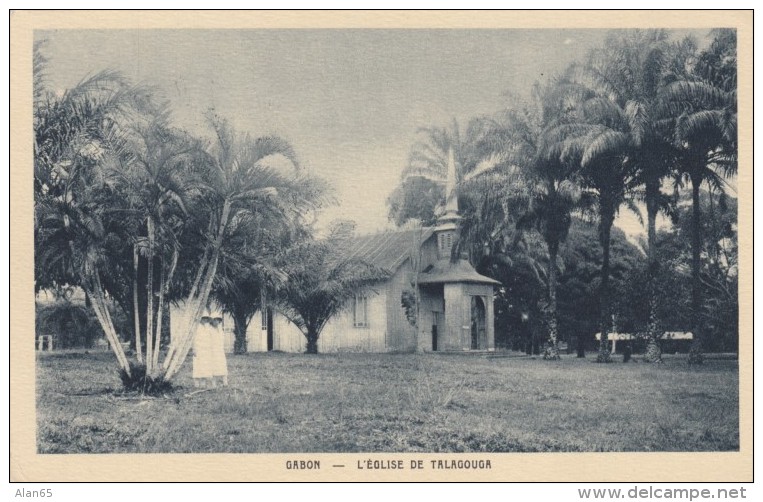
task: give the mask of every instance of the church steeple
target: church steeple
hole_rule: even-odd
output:
[[[456,169],[453,146],[448,149],[448,158],[446,188],[446,200],[443,213],[438,217],[435,232],[437,236],[438,252],[438,259],[444,259],[450,258],[455,240],[455,236],[459,221],[460,221],[456,183]]]

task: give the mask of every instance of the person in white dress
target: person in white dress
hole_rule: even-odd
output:
[[[210,333],[210,338],[212,374],[212,382],[214,387],[216,378],[220,378],[223,386],[228,386],[228,376],[227,361],[225,353],[225,346],[223,324],[223,317],[220,311],[212,312],[212,317]]]
[[[194,386],[199,387],[204,387],[208,384],[212,387],[216,387],[216,377],[221,378],[223,386],[228,386],[228,378],[227,363],[224,348],[224,338],[222,313],[218,311],[207,309],[201,319],[194,339],[193,372]]]

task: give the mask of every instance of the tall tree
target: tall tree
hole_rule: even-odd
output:
[[[540,233],[547,248],[548,256],[546,280],[547,284],[547,300],[542,310],[546,312],[548,331],[548,346],[544,354],[544,359],[559,360],[557,310],[557,259],[560,246],[566,238],[572,221],[572,213],[583,207],[587,200],[579,185],[579,174],[572,164],[562,160],[549,145],[546,132],[558,124],[563,112],[560,100],[555,99],[555,94],[550,87],[536,84],[533,90],[532,101],[519,109],[509,109],[505,116],[487,136],[495,146],[507,176],[514,185],[512,192],[521,202],[519,217],[515,225],[521,230],[534,230]]]
[[[701,255],[700,279],[702,286],[702,298],[703,302],[701,316],[703,331],[703,346],[706,350],[723,351],[736,351],[738,334],[738,253],[737,230],[737,202],[735,198],[721,191],[714,190],[708,185],[708,189],[703,189],[700,195],[702,222],[703,247]],[[691,263],[693,253],[690,237],[693,231],[693,206],[689,204],[679,206],[678,223],[670,232],[663,232],[663,243],[672,255],[677,269],[687,276],[686,284],[690,284],[692,268]],[[686,316],[691,322],[685,323],[683,329],[693,324],[694,313],[689,310]],[[681,199],[691,199],[690,193]],[[687,294],[688,299],[691,300],[691,295]]]
[[[202,152],[197,141],[169,126],[166,110],[154,108],[149,91],[131,86],[117,73],[105,72],[87,79],[58,97],[43,90],[44,58],[35,58],[35,102],[34,106],[36,289],[58,285],[77,285],[84,288],[118,361],[126,386],[136,379],[151,385],[169,381],[178,371],[187,355],[202,310],[206,307],[226,240],[251,215],[297,214],[320,195],[324,184],[299,174],[293,147],[277,137],[252,138],[236,135],[223,119],[211,118],[217,140],[209,152]],[[145,306],[146,372],[140,371],[128,360],[111,317],[110,306],[114,298],[135,317],[136,356],[143,360],[139,302]],[[191,319],[161,362],[160,353],[164,306],[170,298],[189,297]],[[181,274],[181,287],[171,287],[176,270]]]
[[[66,169],[60,169],[57,176],[66,180],[57,186],[62,192],[59,197],[39,197],[35,202],[35,258],[36,286],[42,288],[55,283],[81,286],[86,292],[98,320],[116,356],[120,368],[129,374],[130,366],[113,323],[103,276],[112,272],[111,251],[116,241],[120,241],[119,231],[114,228],[111,211],[114,201],[109,189],[100,182],[92,162],[85,162],[81,159]]]
[[[656,282],[660,272],[660,265],[656,251],[656,219],[660,211],[670,212],[669,198],[660,191],[665,178],[670,175],[674,162],[674,153],[671,143],[659,126],[659,93],[664,80],[670,52],[668,33],[664,30],[628,30],[613,32],[605,43],[606,49],[599,53],[604,63],[593,68],[595,82],[614,96],[625,112],[628,120],[630,139],[629,154],[633,156],[636,173],[634,195],[645,203],[647,216],[647,271],[646,278],[647,300],[649,316],[646,331],[649,342],[646,361],[661,362],[661,355],[657,341],[661,335],[657,313],[657,299]]]
[[[138,90],[130,86],[120,74],[113,72],[102,72],[86,79],[58,97],[44,88],[45,59],[40,51],[42,43],[36,43],[34,49],[34,98],[33,114],[34,142],[35,244],[35,286],[36,290],[57,285],[76,285],[84,289],[122,370],[129,374],[130,367],[112,320],[104,281],[113,270],[108,265],[115,243],[120,240],[112,209],[118,196],[99,173],[100,164],[110,150],[110,136],[117,125],[129,112],[130,102]]]
[[[573,65],[559,92],[574,103],[573,110],[565,116],[565,124],[559,125],[549,132],[551,155],[559,155],[562,161],[579,163],[585,187],[595,199],[599,218],[599,242],[603,252],[600,287],[600,325],[601,341],[597,362],[610,362],[608,334],[612,328],[612,319],[610,291],[610,250],[612,226],[621,206],[626,205],[635,210],[635,205],[630,196],[636,182],[635,129],[640,126],[640,118],[626,98],[611,91],[609,85],[601,85],[601,75],[606,75],[611,69],[607,58],[601,58],[598,51],[591,51],[585,66]]]
[[[126,196],[125,216],[133,220],[131,239],[133,246],[133,310],[136,354],[139,363],[143,363],[140,318],[144,319],[146,352],[145,362],[147,373],[153,378],[160,374],[159,359],[163,328],[163,319],[167,296],[177,269],[180,251],[178,239],[187,221],[187,198],[193,187],[188,174],[203,154],[200,142],[183,132],[170,127],[167,104],[155,104],[152,99],[138,99],[133,107],[136,111],[117,134],[111,136],[117,152],[110,162],[105,162],[104,174],[113,180],[114,189]],[[144,263],[143,274],[139,274],[141,257]],[[142,295],[138,288],[141,283],[146,290]],[[141,315],[141,304],[146,309]]]
[[[687,180],[691,183],[692,197],[692,312],[694,340],[689,359],[690,364],[703,362],[702,290],[701,275],[702,225],[700,190],[703,183],[708,183],[714,188],[723,189],[723,176],[735,175],[737,167],[737,128],[736,31],[724,29],[713,31],[714,38],[709,48],[699,54],[688,78],[677,80],[664,87],[662,94],[662,109],[671,130],[674,144],[678,152],[679,181]]]

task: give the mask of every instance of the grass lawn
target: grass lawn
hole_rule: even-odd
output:
[[[189,360],[177,378],[175,392],[161,399],[122,394],[113,356],[109,353],[38,354],[37,365],[37,443],[39,453],[124,452],[419,452],[644,451],[725,451],[739,449],[738,368],[736,360],[709,360],[700,368],[689,368],[682,356],[667,356],[663,365],[636,363],[594,364],[595,354],[583,360],[568,356],[556,363],[521,356],[497,357],[449,354],[334,354],[316,355],[272,353],[229,356],[230,387],[193,394]]]

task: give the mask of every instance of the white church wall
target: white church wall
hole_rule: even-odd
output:
[[[368,309],[368,321],[365,326],[355,326],[355,319],[352,306],[353,300],[327,323],[319,338],[318,345],[319,352],[334,352],[343,351],[366,352],[382,352],[386,350],[387,325],[386,318],[387,297],[385,284],[380,285],[368,287],[359,294],[366,296]]]

